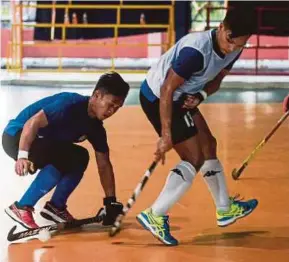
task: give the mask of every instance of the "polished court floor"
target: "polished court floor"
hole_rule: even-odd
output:
[[[256,198],[260,201],[257,209],[249,216],[226,228],[216,227],[215,211],[212,199],[201,176],[197,176],[192,187],[187,193],[173,208],[170,213],[172,234],[181,241],[178,247],[165,247],[139,226],[135,220],[135,215],[151,204],[158,194],[169,170],[179,159],[173,151],[168,154],[165,166],[159,166],[148,183],[125,222],[123,231],[114,238],[109,238],[106,232],[94,226],[88,227],[80,231],[57,235],[45,243],[34,240],[24,243],[7,245],[6,236],[13,223],[5,216],[4,212],[0,213],[0,261],[49,261],[53,262],[66,261],[154,261],[162,262],[177,261],[219,262],[232,261],[236,262],[247,261],[289,261],[289,203],[288,199],[289,187],[289,120],[286,121],[250,164],[239,181],[233,181],[231,177],[232,169],[239,166],[256,145],[273,126],[282,115],[282,111],[280,102],[288,90],[270,90],[243,92],[236,92],[217,94],[220,100],[214,100],[199,106],[218,142],[219,157],[225,168],[229,190],[232,195],[239,193],[245,198]],[[105,121],[111,149],[111,156],[115,171],[118,197],[122,202],[126,202],[151,160],[155,148],[156,136],[137,103],[135,91],[133,91],[127,101],[127,105],[111,118]],[[78,218],[94,215],[101,205],[103,195],[91,149],[88,143],[83,144],[91,151],[91,161],[82,182],[70,198],[68,203],[70,211]],[[0,126],[1,132],[8,119],[16,115],[21,108],[44,96],[65,90],[59,89],[0,87]],[[19,178],[13,172],[13,163],[1,149],[0,156],[2,176],[0,186],[1,209],[20,197],[34,177]],[[90,94],[90,90],[80,89],[80,93]],[[40,200],[36,212],[45,203]]]

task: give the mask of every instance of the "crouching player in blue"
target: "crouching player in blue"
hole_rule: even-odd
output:
[[[242,201],[229,197],[224,175],[224,170],[217,156],[217,144],[203,116],[197,107],[204,100],[219,89],[222,80],[229,71],[242,52],[243,47],[250,36],[247,30],[246,20],[232,12],[228,12],[227,16],[217,29],[200,32],[191,33],[185,36],[163,55],[157,63],[149,71],[146,78],[141,87],[140,98],[142,109],[160,137],[155,154],[157,160],[164,159],[165,153],[172,148],[176,151],[181,160],[172,168],[162,191],[151,207],[139,214],[137,218],[143,227],[166,245],[177,245],[178,242],[170,233],[167,211],[182,197],[192,184],[196,175],[200,170],[212,195],[216,208],[217,226],[227,226],[239,219],[248,215],[256,208],[258,201],[254,199]]]
[[[104,225],[111,225],[114,221],[118,214],[122,212],[122,204],[116,200],[114,171],[110,159],[106,133],[102,121],[111,116],[122,106],[129,90],[129,86],[117,72],[110,72],[101,76],[91,96],[83,96],[79,94],[65,92],[44,98],[32,104],[26,108],[14,119],[9,122],[4,131],[2,141],[4,151],[15,160],[15,171],[20,176],[40,170],[35,179],[20,199],[4,210],[14,220],[27,228],[34,228],[38,227],[32,215],[33,209],[38,200],[55,187],[52,197],[45,205],[40,214],[47,219],[56,222],[72,221],[73,217],[69,212],[66,204],[69,197],[81,180],[89,162],[89,152],[83,147],[75,143],[88,139],[94,149],[100,179],[105,195],[103,200],[104,208]]]

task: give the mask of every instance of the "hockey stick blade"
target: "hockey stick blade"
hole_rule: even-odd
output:
[[[38,235],[41,230],[47,230],[51,232],[65,230],[78,228],[84,225],[85,225],[102,222],[103,218],[103,216],[96,216],[92,217],[78,220],[73,220],[75,221],[61,223],[45,226],[44,226],[37,228],[29,229],[21,232],[15,233],[14,233],[17,227],[16,225],[12,227],[8,234],[7,239],[10,242],[16,241],[22,239]]]

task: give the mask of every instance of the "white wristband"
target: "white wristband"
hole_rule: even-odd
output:
[[[28,152],[23,150],[19,150],[18,152],[18,156],[17,159],[22,159],[20,158],[24,159],[28,159],[28,155],[29,153]]]
[[[199,91],[199,92],[202,96],[204,100],[207,98],[207,93],[203,90]]]

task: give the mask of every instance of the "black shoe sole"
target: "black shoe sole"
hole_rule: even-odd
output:
[[[54,219],[54,218],[47,214],[43,212],[40,212],[40,215],[44,218],[55,223],[60,223],[60,222]]]

